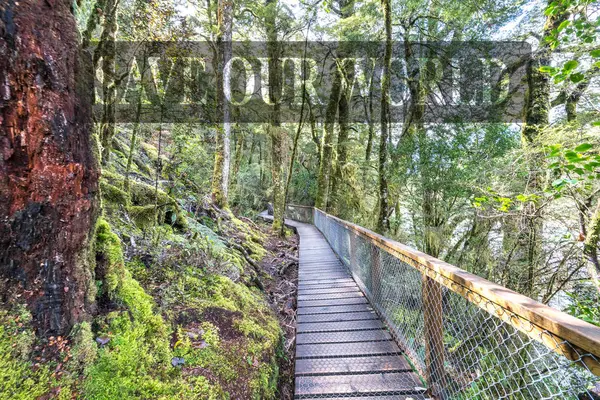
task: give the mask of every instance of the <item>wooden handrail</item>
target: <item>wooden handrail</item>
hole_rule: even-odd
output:
[[[549,348],[573,361],[584,363],[592,373],[600,377],[600,328],[497,284],[398,242],[387,238],[370,230],[328,214],[316,208],[310,207],[346,227],[375,245],[417,269],[423,274],[464,297],[474,304],[499,318],[535,340],[544,344]]]

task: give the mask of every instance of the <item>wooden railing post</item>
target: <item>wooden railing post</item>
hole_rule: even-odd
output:
[[[350,230],[348,230],[349,239],[350,245],[350,255],[349,264],[351,271],[355,272],[355,268],[357,264],[356,256],[357,246],[357,237],[356,233]]]
[[[426,379],[429,389],[430,394],[434,399],[443,400],[443,389],[445,385],[443,330],[442,285],[425,275],[423,275],[422,282],[422,289],[424,328]]]

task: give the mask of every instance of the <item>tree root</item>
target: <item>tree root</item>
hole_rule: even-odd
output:
[[[265,290],[264,286],[262,282],[259,277],[261,275],[262,271],[261,267],[251,258],[245,248],[237,243],[225,239],[221,237],[219,238],[229,247],[234,249],[238,251],[243,255],[246,262],[252,266],[256,273],[253,277],[253,281],[260,290],[264,292]]]

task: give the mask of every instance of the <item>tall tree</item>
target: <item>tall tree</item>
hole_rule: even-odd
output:
[[[19,297],[29,305],[41,334],[64,334],[91,311],[93,296],[92,264],[90,240],[98,208],[98,167],[93,152],[91,132],[92,77],[91,58],[79,50],[78,35],[69,0],[46,1],[27,0],[11,1],[0,4],[0,74],[3,78],[0,87],[0,151],[3,156],[0,160],[0,289],[2,302]]]
[[[351,100],[354,78],[355,63],[350,58],[346,58],[346,48],[352,46],[352,42],[340,42],[339,53],[341,61],[338,66],[342,79],[342,86],[339,97],[338,104],[338,115],[339,131],[336,151],[337,157],[332,176],[331,189],[331,193],[328,199],[330,206],[330,212],[343,218],[347,210],[342,205],[345,196],[342,194],[348,191],[348,182],[347,169],[350,135],[350,113],[352,105]],[[354,0],[341,0],[339,3],[341,19],[341,23],[354,15]]]
[[[268,74],[268,88],[269,102],[273,107],[270,117],[270,123],[268,129],[271,142],[271,169],[273,188],[273,230],[281,235],[283,234],[285,206],[285,172],[286,156],[285,131],[281,125],[281,115],[282,78],[283,80],[281,61],[281,44],[278,40],[277,18],[278,4],[277,0],[267,0],[265,9],[266,15],[265,25],[267,30]]]
[[[223,123],[218,123],[216,131],[216,140],[215,159],[211,189],[213,201],[220,207],[224,208],[228,207],[229,174],[231,157],[230,144],[231,125],[230,120],[230,110],[229,105],[225,97],[224,86],[229,81],[229,77],[224,75],[224,67],[231,58],[232,52],[232,30],[233,2],[230,0],[218,0],[217,13],[217,28],[215,73],[216,77],[217,91],[217,115],[222,119]]]
[[[102,32],[97,51],[94,56],[94,65],[100,58],[103,75],[103,111],[100,128],[100,135],[102,147],[102,164],[105,166],[109,159],[112,146],[112,140],[115,134],[115,102],[117,81],[115,68],[117,24],[117,10],[119,6],[119,0],[105,0],[104,4],[103,13],[104,19]]]
[[[341,91],[342,81],[341,73],[336,69],[326,110],[321,147],[320,161],[317,182],[317,192],[315,202],[315,206],[322,210],[326,210],[328,201],[332,163],[332,158],[334,154],[334,135],[335,119],[337,114],[339,99]]]
[[[390,78],[392,43],[392,34],[391,7],[390,0],[382,0],[385,31],[385,49],[382,75],[381,106],[381,129],[379,149],[379,164],[378,168],[379,178],[379,214],[377,224],[377,231],[384,234],[389,229],[390,225],[389,221],[388,198],[389,194],[387,177],[388,151],[388,137],[390,133]]]
[[[549,64],[551,48],[547,42],[542,41],[535,56],[528,61],[527,68],[527,85],[523,115],[522,137],[523,145],[528,154],[528,175],[526,185],[526,190],[531,193],[538,193],[543,190],[544,168],[543,159],[540,155],[541,145],[540,139],[549,123],[550,101],[550,84],[548,75],[540,71],[541,67]],[[541,263],[542,245],[542,232],[543,226],[542,211],[534,201],[525,204],[517,225],[517,242],[512,258],[515,262],[526,266],[524,275],[520,280],[519,288],[520,292],[531,296],[535,294],[536,271]],[[547,16],[544,27],[543,37],[549,36],[569,15],[563,14]]]

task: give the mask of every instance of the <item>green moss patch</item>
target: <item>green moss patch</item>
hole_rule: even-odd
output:
[[[52,382],[50,369],[48,365],[41,365],[34,367],[34,363],[31,359],[32,346],[35,340],[35,336],[29,325],[32,316],[22,308],[20,313],[10,313],[6,311],[0,311],[0,389],[0,399],[5,400],[21,399],[26,400],[38,397],[48,392]]]

